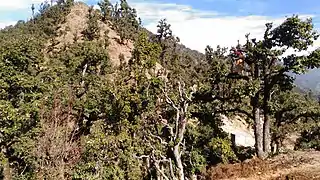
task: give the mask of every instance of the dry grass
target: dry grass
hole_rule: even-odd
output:
[[[312,151],[305,152],[293,152],[277,156],[268,160],[260,160],[256,158],[249,160],[250,161],[234,164],[220,165],[213,167],[208,170],[206,175],[206,179],[229,179],[256,180],[261,179],[265,180],[288,179],[294,180],[295,179],[320,179],[320,152]]]
[[[320,180],[320,172],[310,172],[306,171],[302,172],[296,171],[298,172],[293,172],[285,175],[281,175],[278,177],[274,178],[270,178],[270,180],[312,180],[310,179],[315,180]]]

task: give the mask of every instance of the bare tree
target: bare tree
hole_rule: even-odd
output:
[[[173,109],[175,113],[174,117],[169,120],[163,119],[160,114],[161,123],[168,132],[165,137],[152,134],[148,134],[148,139],[151,139],[148,143],[152,150],[151,154],[137,157],[135,158],[146,158],[147,161],[152,163],[157,171],[158,179],[172,180],[183,180],[187,179],[185,174],[183,161],[182,157],[184,153],[185,147],[185,143],[184,136],[186,131],[186,127],[188,122],[188,110],[189,106],[192,101],[192,97],[195,92],[195,88],[191,88],[191,92],[187,92],[186,88],[184,83],[178,82],[177,85],[178,96],[177,96],[176,100],[169,96],[169,90],[166,83],[164,89],[162,89],[163,95],[163,101]],[[166,154],[161,154],[161,150],[157,146],[151,142],[158,141],[162,149],[165,149],[172,153]]]
[[[57,97],[57,93],[54,97],[54,103],[52,108],[49,112],[42,109],[41,114],[41,119],[40,123],[42,130],[41,136],[39,137],[34,154],[37,159],[36,167],[37,173],[36,175],[38,179],[59,179],[63,180],[65,179],[69,179],[71,175],[71,170],[78,161],[80,157],[80,153],[81,149],[79,146],[79,142],[73,140],[76,117],[74,117],[72,113],[73,103],[73,98],[71,94],[67,105],[64,105],[61,100]]]

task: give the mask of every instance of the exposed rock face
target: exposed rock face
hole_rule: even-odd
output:
[[[237,116],[233,119],[230,119],[224,115],[220,115],[221,117],[221,119],[224,124],[222,127],[222,129],[226,132],[230,134],[233,134],[234,136],[235,145],[240,146],[247,146],[254,147],[255,143],[254,132],[253,130],[241,117]]]

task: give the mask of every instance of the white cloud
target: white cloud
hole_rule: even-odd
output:
[[[1,22],[0,20],[0,29],[5,28],[7,26],[16,24],[16,21],[3,21]]]
[[[0,10],[12,10],[23,9],[31,7],[31,6],[34,2],[34,4],[39,4],[45,0],[2,0],[2,2],[0,2]]]
[[[180,5],[171,3],[163,4],[165,3],[145,2],[140,2],[136,3],[134,2],[130,4],[137,9],[138,13],[138,14],[144,21],[151,22],[158,22],[160,19],[165,17],[171,21],[172,23],[185,21],[188,20],[192,20],[199,17],[205,18],[206,17],[210,17],[218,15],[218,13],[217,12],[209,11],[201,11],[193,9],[191,6],[185,5]]]
[[[214,11],[206,11],[195,9],[187,5],[171,3],[162,3],[158,1],[150,0],[152,1],[136,0],[128,0],[130,5],[137,9],[138,14],[141,18],[146,28],[153,32],[156,32],[158,21],[161,19],[166,18],[171,25],[174,33],[176,35],[180,38],[182,43],[188,47],[199,51],[203,53],[207,44],[215,48],[218,45],[225,47],[235,46],[238,39],[242,43],[245,39],[245,34],[250,33],[251,37],[262,38],[265,27],[265,23],[270,22],[274,22],[276,25],[281,23],[286,17],[282,17],[254,16],[256,15],[239,17],[237,16],[224,16],[224,15]],[[10,7],[14,9],[27,8],[33,3],[40,3],[44,0],[6,0],[0,3],[0,10],[5,8],[9,9]],[[309,17],[313,15],[300,15],[300,17]],[[314,48],[320,46],[320,39]],[[89,0],[76,0],[79,1],[83,1],[87,2]],[[115,0],[111,0],[111,2],[115,2]],[[1,26],[5,26],[3,22]]]
[[[236,16],[223,16],[223,15],[213,11],[205,11],[194,9],[190,6],[170,3],[149,2],[136,0],[129,1],[130,5],[137,9],[138,14],[142,19],[146,28],[153,32],[156,32],[158,21],[161,19],[166,18],[171,25],[174,34],[178,36],[183,44],[192,49],[203,52],[207,44],[215,48],[218,45],[225,47],[235,46],[238,39],[242,43],[245,39],[245,34],[250,33],[251,37],[262,38],[265,28],[265,24],[268,22],[272,22],[276,25],[280,24],[286,17],[277,17],[279,18],[264,16],[244,16],[240,17]],[[309,17],[313,15],[300,15],[300,17]],[[320,46],[320,41],[317,41],[316,45]]]

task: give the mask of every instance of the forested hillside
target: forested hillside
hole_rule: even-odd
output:
[[[114,180],[131,179],[183,180],[210,178],[218,164],[238,163],[254,156],[263,160],[283,152],[283,140],[293,133],[299,134],[299,138],[294,147],[299,150],[312,149],[320,150],[319,133],[320,104],[310,95],[297,91],[292,77],[287,75],[289,71],[300,75],[307,69],[318,68],[320,64],[320,51],[317,50],[306,56],[291,55],[286,57],[280,57],[289,47],[299,51],[305,50],[320,36],[313,28],[312,19],[303,20],[296,16],[289,17],[280,25],[275,27],[270,23],[266,24],[264,38],[260,41],[246,34],[247,41],[244,45],[236,44],[232,52],[220,47],[213,48],[208,45],[204,54],[190,50],[181,44],[178,37],[173,36],[170,26],[165,19],[159,20],[157,34],[152,34],[143,27],[135,9],[124,0],[112,4],[107,0],[101,0],[98,4],[99,10],[82,3],[71,0],[59,0],[55,4],[43,3],[38,9],[30,5],[34,15],[27,21],[21,21],[0,31],[0,179],[62,179],[110,179]],[[235,115],[240,116],[255,130],[255,148],[234,146],[228,133],[223,131],[220,115],[224,115],[232,119]]]

